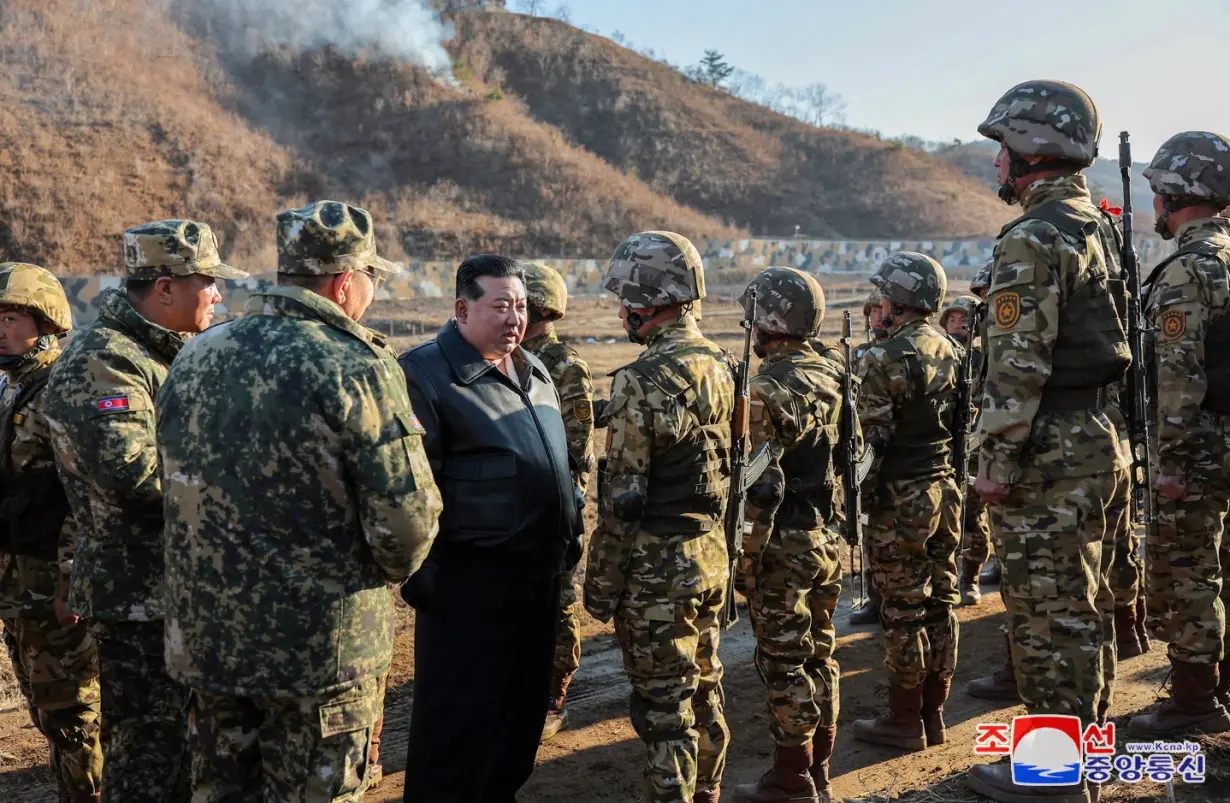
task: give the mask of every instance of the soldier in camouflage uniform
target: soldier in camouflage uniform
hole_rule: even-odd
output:
[[[987,334],[987,375],[979,427],[980,451],[976,488],[988,505],[995,546],[1003,566],[1002,595],[1007,605],[1015,673],[1020,695],[1029,713],[1075,715],[1087,724],[1098,719],[1109,705],[1115,653],[1110,569],[1129,494],[1129,452],[1110,405],[1111,388],[1122,379],[1131,359],[1121,312],[1125,302],[1122,278],[1115,257],[1116,229],[1092,202],[1081,170],[1095,160],[1101,128],[1093,101],[1078,87],[1055,81],[1030,81],[1010,89],[995,105],[978,132],[1001,143],[996,165],[1003,200],[1023,205],[1023,215],[1003,228],[995,250]],[[1047,790],[1013,784],[1011,767],[1007,762],[973,766],[968,776],[971,787],[995,800],[1017,802],[1033,798],[1080,803],[1099,793],[1084,783]]]
[[[958,477],[957,481],[963,490],[962,516],[964,520],[965,540],[961,547],[959,586],[963,605],[977,605],[981,602],[980,571],[990,552],[990,533],[985,507],[973,492],[972,486],[967,477]],[[959,297],[945,307],[938,319],[939,327],[962,345],[966,344],[970,326],[982,302],[978,297],[968,295]],[[970,390],[971,422],[976,423],[981,404],[984,351],[976,339],[970,358],[972,378]],[[976,445],[970,440],[967,445],[969,453],[976,453]],[[968,469],[976,473],[976,461],[971,459]]]
[[[171,219],[130,229],[123,235],[127,288],[103,291],[98,319],[76,334],[53,369],[47,390],[46,414],[56,461],[77,527],[69,599],[71,610],[89,620],[99,650],[106,802],[174,801],[187,799],[187,690],[167,676],[163,653],[163,512],[155,434],[154,400],[171,362],[189,335],[207,329],[219,296],[215,280],[245,278],[247,274],[221,262],[212,230],[204,223]]]
[[[865,354],[875,345],[884,342],[888,336],[888,328],[883,323],[882,297],[879,288],[873,288],[864,302],[863,315],[869,339],[851,350],[855,373]],[[875,585],[869,563],[866,557],[866,545],[864,542],[862,559],[863,571],[863,584],[867,597],[861,606],[850,613],[849,622],[853,625],[866,625],[878,622],[881,599],[879,592]],[[865,510],[869,499],[862,504]]]
[[[1157,538],[1148,539],[1148,590],[1153,609],[1152,628],[1167,643],[1173,678],[1171,697],[1152,713],[1131,719],[1130,730],[1152,736],[1169,736],[1192,728],[1212,733],[1230,730],[1230,661],[1227,656],[1225,612],[1230,596],[1224,568],[1230,565],[1230,543],[1225,536],[1225,520],[1230,508],[1230,305],[1230,221],[1218,213],[1230,200],[1230,137],[1193,130],[1176,135],[1163,144],[1144,173],[1155,195],[1158,232],[1177,243],[1179,250],[1155,268],[1149,280],[1145,308],[1154,332],[1157,389]]]
[[[0,265],[0,369],[6,373],[0,384],[0,601],[0,615],[11,650],[12,663],[36,727],[47,738],[61,801],[76,803],[100,800],[102,755],[99,739],[99,694],[97,648],[86,622],[68,613],[65,600],[67,588],[61,582],[61,561],[71,566],[74,529],[63,487],[57,477],[45,415],[44,391],[52,366],[60,355],[60,340],[72,327],[70,309],[63,288],[50,272],[31,264],[7,263]]]
[[[793,268],[772,266],[748,285],[757,292],[756,314],[752,320],[755,352],[762,360],[757,375],[749,381],[749,437],[752,450],[768,443],[773,461],[749,492],[748,510],[753,528],[745,536],[740,567],[757,641],[755,665],[768,690],[770,729],[777,749],[774,764],[756,783],[735,788],[735,800],[747,803],[830,799],[829,768],[836,733],[839,667],[833,656],[836,639],[833,617],[841,589],[840,538],[834,526],[837,518],[835,451],[842,404],[844,361],[836,350],[821,343],[822,354],[808,340],[817,336],[824,314],[824,294],[815,277]],[[748,314],[750,305],[746,291],[741,300]]]
[[[939,311],[947,287],[943,268],[927,255],[900,251],[884,261],[871,279],[884,296],[882,304],[890,329],[889,339],[868,351],[860,365],[859,419],[875,459],[862,487],[870,491],[866,532],[874,575],[882,596],[880,615],[886,631],[886,668],[889,678],[889,711],[875,719],[854,721],[852,729],[857,739],[915,751],[944,742],[942,714],[956,664],[959,626],[952,608],[958,601],[955,555],[959,538],[960,493],[950,461],[955,397],[962,350],[958,344],[930,324],[930,316]]]
[[[371,217],[365,210],[333,201],[321,201],[277,215],[278,287],[251,296],[244,315],[185,345],[158,394],[157,413],[166,516],[166,655],[169,674],[194,690],[189,718],[194,802],[219,803],[266,800],[361,802],[366,785],[367,754],[392,656],[391,600],[385,583],[400,583],[421,566],[436,534],[441,502],[399,366],[382,337],[358,324],[380,282],[398,269],[376,255]]]
[[[733,382],[726,352],[701,335],[690,306],[706,294],[700,254],[686,238],[670,232],[645,232],[626,239],[614,252],[604,285],[621,300],[620,316],[632,341],[647,346],[639,358],[615,373],[610,401],[605,410],[607,465],[598,526],[590,541],[584,587],[584,607],[602,623],[613,619],[632,689],[630,718],[636,731],[647,747],[646,798],[657,803],[718,803],[729,734],[723,713],[722,667],[718,657],[719,623],[730,568],[722,523],[728,494]]]
[[[576,349],[562,342],[555,333],[553,323],[565,317],[568,293],[564,278],[550,266],[528,262],[526,268],[526,287],[529,321],[522,347],[537,356],[546,367],[559,394],[574,482],[584,495],[595,464],[593,437],[594,425],[593,390],[589,368]],[[579,562],[571,578],[566,578],[561,588],[559,626],[556,643],[554,673],[542,739],[547,741],[567,724],[566,696],[568,687],[579,666],[581,654],[580,609],[576,588],[581,570]]]

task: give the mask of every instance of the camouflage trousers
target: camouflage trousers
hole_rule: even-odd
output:
[[[905,688],[918,688],[932,672],[950,679],[956,667],[959,627],[951,608],[959,601],[955,557],[958,545],[959,490],[951,477],[935,480],[889,482],[877,498],[875,508],[869,512],[866,534],[874,579],[882,598],[880,614],[885,631],[886,647],[885,665],[891,681]]]
[[[571,676],[579,668],[581,656],[580,605],[576,584],[582,563],[570,576],[562,578],[560,596],[559,617],[554,657],[554,675],[556,680]]]
[[[1157,519],[1156,537],[1147,539],[1148,570],[1147,585],[1151,631],[1167,643],[1171,660],[1195,664],[1215,663],[1225,656],[1226,610],[1230,595],[1224,574],[1230,558],[1230,547],[1225,536],[1225,521],[1230,508],[1230,466],[1224,465],[1205,467],[1189,479],[1183,499],[1172,501],[1160,495],[1156,497]]]
[[[92,631],[98,645],[101,676],[102,727],[101,734],[105,768],[103,803],[178,803],[189,800],[189,765],[187,745],[187,711],[191,691],[170,678],[165,669],[162,622],[93,621]]]
[[[102,753],[99,738],[100,695],[97,647],[84,620],[64,628],[58,623],[51,606],[59,575],[57,564],[26,556],[0,556],[0,562],[8,562],[0,578],[0,596],[12,602],[18,615],[3,620],[4,639],[33,723],[49,742],[51,768],[63,792],[87,796],[101,789]]]
[[[812,531],[778,528],[766,544],[759,563],[745,577],[750,616],[757,639],[755,666],[766,687],[771,733],[776,744],[789,748],[809,744],[817,728],[836,725],[839,704],[839,665],[833,657],[836,639],[833,616],[841,589],[840,549],[837,536],[823,530]]]
[[[1130,511],[1131,505],[1131,496],[1130,492],[1108,511],[1108,518],[1112,521],[1118,522],[1114,534],[1114,548],[1109,580],[1116,607],[1132,607],[1141,593],[1144,571],[1143,563],[1140,553],[1140,539],[1136,532]]]
[[[962,511],[965,530],[961,556],[963,560],[973,562],[980,566],[986,563],[991,553],[991,544],[989,520],[986,507],[972,490],[967,491],[969,498]]]
[[[1126,513],[1130,486],[1126,470],[1014,486],[1006,499],[989,507],[996,549],[1003,568],[1001,591],[1007,610],[1012,657],[1020,696],[1029,714],[1062,714],[1079,716],[1084,723],[1094,721],[1109,708],[1115,671],[1114,596],[1110,586],[1111,567],[1122,518]]]
[[[721,681],[723,669],[718,656],[719,623],[726,587],[722,585],[670,596],[628,595],[618,608],[614,618],[616,636],[622,648],[625,669],[631,684],[630,718],[636,732],[647,747],[646,798],[653,803],[690,803],[696,791],[718,788],[724,771],[729,734],[725,719]]]
[[[246,803],[253,800],[268,803],[361,803],[368,783],[368,759],[375,723],[382,713],[385,678],[372,676],[344,691],[309,697],[263,698],[240,697],[197,690],[193,693],[189,717],[189,738],[192,754],[192,803]]]

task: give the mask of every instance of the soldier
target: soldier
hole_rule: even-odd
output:
[[[62,286],[49,271],[31,264],[7,263],[0,265],[0,369],[5,372],[0,399],[0,569],[0,614],[11,650],[12,663],[36,727],[48,741],[61,801],[76,803],[100,800],[102,755],[99,739],[99,692],[97,647],[86,622],[68,612],[65,600],[67,588],[61,582],[61,565],[71,565],[74,529],[63,487],[57,477],[45,414],[44,390],[52,367],[60,355],[60,340],[72,327],[70,308]]]
[[[1108,579],[1120,517],[1126,513],[1130,455],[1109,408],[1110,388],[1123,377],[1131,358],[1120,310],[1124,304],[1123,286],[1115,258],[1115,229],[1092,202],[1081,170],[1095,160],[1101,128],[1093,102],[1080,88],[1056,81],[1030,81],[1010,89],[996,104],[978,131],[1001,144],[996,164],[1002,200],[1021,204],[1025,214],[1003,228],[995,250],[987,334],[987,375],[979,427],[980,453],[976,489],[988,505],[995,546],[1004,569],[1001,593],[1007,606],[1014,667],[1019,692],[1029,714],[1073,715],[1091,724],[1109,703],[1114,662],[1113,595]],[[971,788],[996,800],[1088,801],[1100,788],[1080,783],[1045,790],[1013,783],[1011,767],[1006,762],[972,767],[968,775]]]
[[[589,368],[576,349],[560,341],[554,330],[553,322],[564,318],[567,302],[567,287],[562,276],[549,266],[529,262],[526,266],[526,287],[529,321],[522,346],[540,359],[546,367],[559,394],[568,442],[569,458],[575,465],[572,474],[574,482],[583,495],[596,462],[593,445],[594,418],[593,411],[593,390]],[[579,666],[581,654],[580,608],[575,585],[579,578],[579,564],[572,577],[566,578],[561,588],[559,626],[556,642],[554,672],[542,741],[550,739],[567,724],[566,696],[569,685]]]
[[[718,657],[719,625],[729,567],[722,523],[728,494],[733,381],[726,353],[701,334],[690,308],[706,294],[700,254],[686,238],[670,232],[645,232],[626,239],[615,251],[603,286],[621,299],[620,316],[631,341],[647,347],[635,361],[616,372],[604,419],[607,423],[607,466],[598,524],[589,548],[584,588],[585,609],[601,623],[613,619],[632,689],[630,718],[647,749],[647,796],[650,801],[717,803],[729,735],[723,712],[722,667]]]
[[[964,519],[965,541],[962,545],[959,579],[959,591],[964,605],[977,605],[981,602],[980,571],[990,552],[990,536],[985,507],[973,492],[967,477],[957,477],[958,484],[963,490],[962,515]],[[938,320],[940,328],[962,344],[966,344],[970,325],[981,302],[976,296],[960,296],[943,309]],[[971,421],[976,422],[981,400],[982,385],[981,381],[984,353],[981,345],[976,344],[970,356],[973,379],[970,390]],[[976,463],[971,460],[970,465],[976,473]],[[972,451],[972,442],[968,448]]]
[[[987,553],[979,579],[981,585],[998,585],[1001,581],[1001,566],[990,548],[989,519],[986,519],[985,505],[978,500],[987,529]],[[991,272],[994,262],[993,258],[986,261],[974,274],[970,282],[970,293],[985,304],[990,286]],[[985,314],[978,334],[980,355],[980,369],[977,376],[977,389],[974,396],[977,400],[977,409],[981,411],[981,401],[985,379],[985,342],[987,321]],[[977,448],[973,443],[970,455],[970,475],[977,475]],[[1014,694],[1011,699],[1015,700],[1015,681],[1011,685]],[[1007,668],[1011,671],[1011,662],[1009,658]]]
[[[214,304],[221,300],[215,280],[245,278],[247,274],[220,261],[215,237],[208,224],[170,219],[127,230],[124,236],[125,290],[109,289],[100,294],[98,319],[76,334],[53,369],[46,395],[46,411],[56,462],[77,528],[68,607],[90,622],[99,651],[102,716],[101,738],[105,761],[105,800],[133,803],[187,799],[188,762],[186,749],[188,691],[168,676],[163,655],[163,506],[156,447],[154,400],[171,362],[189,335],[206,330],[212,320]]]
[[[793,268],[771,266],[748,285],[757,291],[756,315],[752,320],[756,355],[762,359],[757,375],[749,381],[749,437],[753,449],[767,443],[772,449],[772,464],[749,491],[749,517],[754,525],[744,539],[744,554],[739,566],[747,592],[749,612],[757,638],[756,667],[767,688],[770,730],[777,748],[774,765],[755,783],[735,788],[735,800],[753,803],[798,800],[830,800],[829,765],[836,733],[839,667],[833,656],[836,639],[833,616],[841,590],[840,539],[834,526],[840,506],[833,496],[837,481],[834,461],[842,403],[844,362],[833,348],[821,354],[808,342],[818,334],[824,313],[824,294],[815,277]],[[749,314],[747,293],[740,299]]]
[[[943,268],[927,255],[900,251],[884,261],[870,280],[881,290],[889,338],[868,352],[860,364],[859,418],[875,459],[862,487],[870,491],[866,532],[875,580],[883,598],[879,612],[886,631],[886,667],[889,677],[889,711],[875,719],[853,722],[855,738],[915,751],[944,742],[943,706],[948,696],[957,655],[959,621],[951,610],[958,601],[955,555],[958,545],[960,495],[950,460],[955,397],[962,349],[930,323],[930,316],[939,311],[947,287]]]
[[[1155,367],[1157,374],[1157,538],[1147,539],[1149,592],[1153,605],[1152,629],[1167,643],[1173,681],[1170,698],[1149,714],[1132,718],[1130,730],[1151,736],[1167,736],[1195,728],[1208,733],[1230,730],[1230,663],[1227,659],[1225,611],[1230,592],[1224,573],[1230,557],[1224,522],[1230,507],[1230,287],[1230,221],[1217,211],[1230,202],[1230,137],[1193,130],[1173,136],[1163,144],[1144,173],[1154,193],[1158,232],[1179,248],[1152,271],[1145,307],[1155,336]]]
[[[884,342],[888,336],[888,327],[883,323],[882,298],[879,288],[873,288],[864,302],[863,309],[866,330],[870,338],[867,342],[860,344],[853,349],[852,358],[856,371],[864,356],[872,346]],[[864,543],[863,567],[863,583],[867,596],[862,605],[850,613],[849,622],[853,625],[866,625],[878,622],[881,597],[875,585],[865,552],[866,548]]]
[[[396,358],[378,335],[358,324],[379,283],[398,269],[376,254],[371,216],[362,209],[334,201],[321,201],[277,215],[278,287],[250,296],[244,315],[185,345],[156,398],[167,529],[166,661],[171,676],[191,688],[192,799],[219,803],[261,800],[361,801],[367,784],[368,751],[392,655],[391,600],[385,583],[403,581],[423,563],[436,534],[441,502]]]

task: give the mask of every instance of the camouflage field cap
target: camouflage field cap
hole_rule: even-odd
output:
[[[969,295],[964,295],[955,299],[943,309],[939,317],[938,322],[939,328],[944,329],[951,314],[955,312],[963,312],[967,318],[967,323],[973,318],[974,312],[981,303],[981,300],[975,296]]]
[[[565,316],[568,297],[567,285],[561,274],[549,266],[539,263],[525,263],[525,280],[528,304],[542,312],[547,313],[551,320],[558,320]]]
[[[52,327],[54,334],[62,334],[72,329],[71,309],[62,285],[48,270],[32,264],[7,262],[0,264],[0,306],[20,308],[43,319]]]
[[[946,276],[941,265],[932,258],[918,252],[902,251],[891,255],[881,263],[876,273],[869,280],[892,302],[899,305],[917,308],[932,313],[938,311],[946,292]]]
[[[883,296],[877,286],[870,292],[864,302],[862,310],[864,317],[870,317],[873,309],[881,306]]]
[[[1091,98],[1080,88],[1064,82],[1047,80],[1034,80],[1018,84],[1001,97],[977,130],[982,136],[999,142],[1019,154],[1068,159],[1088,166],[1096,159],[1101,132],[1101,124],[1097,110]]]
[[[277,237],[278,273],[290,275],[334,275],[350,270],[360,271],[370,269],[389,274],[399,273],[401,268],[377,255],[372,218],[366,210],[337,201],[321,200],[298,209],[285,210],[277,215]]]
[[[248,278],[248,273],[224,263],[220,259],[217,240],[210,226],[196,221],[174,219],[152,222],[126,230],[124,234],[124,257],[127,277],[135,279],[153,279],[165,276],[175,277],[199,274],[216,278],[234,280]]]
[[[703,299],[706,295],[705,290],[703,266],[699,252],[687,238],[672,232],[650,231],[633,235],[622,242],[612,256],[603,286],[631,307],[637,309],[648,309]]]
[[[757,292],[756,314],[752,321],[753,325],[765,332],[803,338],[813,337],[818,333],[824,316],[825,306],[824,293],[818,281],[811,275],[792,267],[768,267],[752,280],[739,299],[746,315],[750,313],[750,292],[754,287]]]
[[[1156,195],[1206,198],[1220,205],[1230,203],[1230,139],[1220,134],[1203,131],[1187,131],[1171,137],[1160,148],[1143,174]]]
[[[991,276],[994,259],[985,262],[975,273],[971,279],[970,284],[970,291],[976,296],[984,297],[989,290],[991,282]]]

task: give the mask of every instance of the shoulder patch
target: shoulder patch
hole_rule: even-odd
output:
[[[119,412],[128,410],[130,405],[128,396],[126,394],[102,398],[96,402],[96,409],[100,412]]]
[[[1170,342],[1180,339],[1186,333],[1186,313],[1178,310],[1170,310],[1162,313],[1159,320],[1159,328],[1163,341]]]
[[[994,311],[996,327],[1007,330],[1013,329],[1019,320],[1021,312],[1020,305],[1020,295],[1015,292],[1001,292],[994,297]]]
[[[572,413],[576,420],[583,422],[591,420],[593,416],[592,403],[587,399],[583,399],[575,402],[572,406]]]

